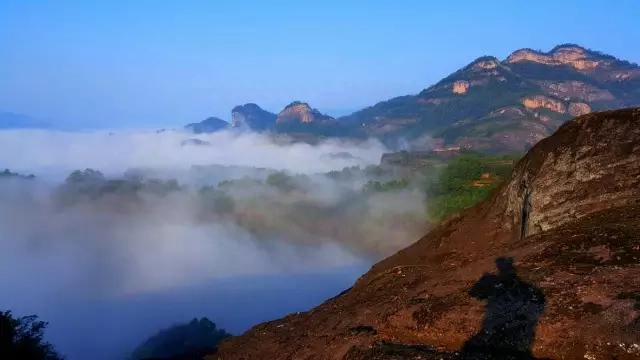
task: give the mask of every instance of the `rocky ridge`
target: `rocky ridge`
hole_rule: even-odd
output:
[[[335,119],[330,116],[322,114],[319,110],[311,108],[306,102],[294,101],[283,109],[278,115],[276,121],[277,124],[281,124],[294,122],[303,124],[314,123],[321,123],[328,124],[335,123]]]
[[[517,50],[503,60],[490,56],[482,56],[417,94],[401,96],[379,103],[338,119],[324,114],[303,102],[294,101],[277,114],[264,110],[252,103],[235,107],[232,111],[232,128],[271,132],[294,140],[313,143],[328,137],[358,138],[375,137],[394,149],[400,143],[412,143],[417,139],[429,137],[448,147],[460,147],[489,152],[525,152],[537,142],[553,133],[559,126],[573,117],[598,111],[627,107],[640,106],[640,66],[573,44],[563,44],[555,47],[547,52],[528,49]]]
[[[524,49],[515,51],[503,61],[491,56],[483,56],[416,95],[403,96],[382,102],[339,120],[361,124],[367,133],[384,138],[403,136],[411,137],[426,133],[443,140],[449,145],[469,146],[479,150],[498,151],[523,151],[553,132],[563,123],[573,117],[596,111],[640,105],[640,67],[636,65],[596,51],[589,50],[574,44],[563,44],[547,52]]]

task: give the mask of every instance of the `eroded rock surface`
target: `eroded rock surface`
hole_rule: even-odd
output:
[[[544,96],[538,95],[539,96],[526,97],[522,99],[522,104],[528,109],[532,109],[545,108],[550,110],[556,112],[563,114],[567,111],[566,107],[561,101]]]
[[[277,116],[276,123],[280,124],[289,123],[310,123],[314,122],[318,123],[331,123],[335,122],[335,119],[327,115],[320,113],[317,109],[313,109],[306,103],[296,101],[286,106]]]
[[[506,63],[512,63],[524,61],[530,61],[548,65],[569,65],[579,70],[591,70],[608,63],[604,60],[598,59],[593,59],[590,53],[586,50],[578,46],[562,46],[555,49],[548,53],[545,53],[528,49],[518,50],[508,57]]]

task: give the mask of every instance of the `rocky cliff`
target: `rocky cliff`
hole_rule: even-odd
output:
[[[376,264],[349,289],[312,310],[256,326],[242,335],[223,342],[219,350],[207,359],[333,359],[337,360],[408,359],[622,359],[640,359],[640,108],[584,114],[561,126],[554,135],[538,142],[516,166],[508,182],[494,192],[490,199],[446,222],[409,247]]]
[[[359,124],[369,134],[386,138],[405,136],[409,138],[427,133],[436,138],[443,139],[447,145],[468,145],[478,150],[499,151],[523,151],[550,134],[570,118],[595,111],[640,105],[640,67],[636,65],[596,51],[589,50],[574,44],[559,45],[548,52],[525,49],[517,50],[503,61],[491,56],[483,56],[416,95],[403,96],[382,102],[341,119],[342,121]]]
[[[322,114],[319,110],[311,108],[306,102],[294,101],[285,107],[278,115],[276,121],[277,124],[294,123],[300,123],[304,124],[313,123],[318,123],[331,124],[335,123],[335,119],[330,116]]]

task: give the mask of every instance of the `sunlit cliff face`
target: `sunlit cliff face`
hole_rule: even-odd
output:
[[[569,65],[578,70],[592,70],[605,64],[605,62],[601,60],[592,60],[585,49],[578,47],[571,46],[569,47],[562,47],[557,49],[551,53],[541,53],[526,49],[520,50],[515,52],[506,59],[506,63],[512,63],[522,61],[531,61],[548,65]]]

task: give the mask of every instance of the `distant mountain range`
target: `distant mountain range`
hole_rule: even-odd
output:
[[[562,124],[573,117],[595,111],[640,106],[640,66],[575,44],[562,44],[546,52],[529,49],[517,50],[503,60],[490,56],[481,57],[417,94],[396,97],[338,118],[330,116],[302,101],[294,101],[277,114],[268,111],[253,103],[236,106],[231,110],[231,123],[214,116],[200,122],[189,124],[184,128],[195,133],[209,133],[227,129],[246,131],[268,132],[278,140],[316,142],[324,138],[335,137],[359,139],[374,137],[395,148],[424,150],[425,145],[445,149],[468,148],[489,152],[523,152],[541,139],[550,135]],[[50,128],[48,123],[30,116],[0,111],[0,129],[33,128]]]
[[[466,147],[489,152],[523,151],[553,132],[563,123],[575,116],[595,111],[625,107],[640,106],[640,67],[635,64],[573,44],[562,44],[547,52],[528,49],[517,50],[503,60],[490,56],[483,56],[417,94],[401,96],[384,101],[337,119],[322,113],[303,102],[296,101],[288,105],[278,114],[271,113],[254,104],[247,104],[233,108],[231,128],[247,128],[257,131],[270,131],[304,139],[313,139],[325,137],[376,137],[388,144],[396,144],[400,141],[410,144],[426,135],[436,139],[429,144],[446,147]]]

